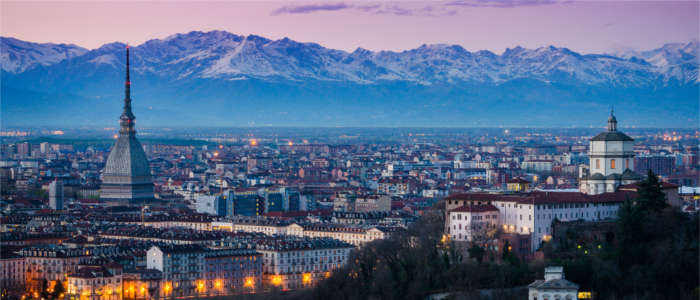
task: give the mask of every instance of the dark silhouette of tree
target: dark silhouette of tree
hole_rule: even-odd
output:
[[[41,289],[40,294],[42,298],[47,298],[49,297],[48,286],[48,282],[46,279],[42,279]]]
[[[657,212],[668,206],[665,195],[663,192],[662,188],[657,176],[650,170],[649,171],[646,179],[638,183],[639,187],[637,191],[638,196],[636,201],[642,211],[652,211]]]
[[[469,256],[476,259],[478,263],[482,263],[485,251],[483,248],[476,244],[472,245],[468,250]]]
[[[53,289],[53,291],[51,295],[53,299],[60,299],[60,295],[64,293],[65,291],[65,289],[62,282],[60,281],[56,281],[56,283]]]

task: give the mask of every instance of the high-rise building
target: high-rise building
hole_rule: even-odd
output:
[[[594,195],[609,192],[615,192],[618,186],[635,182],[641,179],[640,175],[634,172],[634,155],[633,144],[634,140],[625,134],[617,130],[617,122],[612,110],[607,123],[607,130],[597,135],[590,140],[589,163],[588,169],[581,170],[579,182],[579,191],[587,194]]]
[[[43,142],[41,143],[40,144],[40,150],[41,154],[45,154],[49,152],[50,150],[50,146],[48,142]]]
[[[217,195],[197,195],[195,198],[195,205],[197,213],[203,213],[218,216],[226,216],[228,210],[227,207],[227,199],[228,195],[221,194]]]
[[[49,205],[52,209],[57,210],[62,210],[64,205],[64,186],[61,180],[56,179],[49,184]]]
[[[650,169],[654,174],[659,175],[667,175],[671,174],[675,167],[676,161],[676,157],[670,155],[666,155],[659,154],[655,155],[646,155],[635,158],[635,167],[637,171],[641,174],[647,174]]]
[[[17,146],[17,153],[20,158],[24,158],[30,155],[31,146],[28,142],[24,142],[22,143],[18,143]]]
[[[238,188],[240,189],[233,190],[228,193],[227,200],[227,216],[255,216],[262,215],[265,211],[265,199],[258,195],[257,189],[253,188]]]
[[[126,50],[126,73],[124,107],[120,120],[120,126],[119,135],[108,157],[102,176],[101,199],[109,201],[128,203],[140,203],[154,199],[153,190],[152,175],[147,157],[140,142],[137,140],[134,121],[135,117],[132,111],[130,93],[129,60],[129,46]]]

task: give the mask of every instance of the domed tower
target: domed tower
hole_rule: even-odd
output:
[[[132,111],[130,93],[129,56],[129,45],[126,49],[126,69],[125,94],[123,112],[120,117],[120,128],[117,140],[112,148],[103,171],[100,198],[105,201],[126,203],[142,203],[154,199],[152,176],[148,160],[142,146],[136,137],[134,122],[135,117]]]
[[[634,172],[634,155],[633,146],[634,140],[625,134],[617,130],[617,121],[612,110],[607,122],[607,130],[597,135],[590,140],[589,159],[589,165],[588,169],[581,172],[579,182],[579,188],[580,192],[593,195],[608,192],[614,192],[620,184],[634,183],[642,178]]]

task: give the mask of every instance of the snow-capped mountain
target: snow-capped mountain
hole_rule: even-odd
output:
[[[72,44],[50,44],[52,43],[41,44],[22,41],[14,38],[6,37],[0,37],[0,66],[4,72],[19,73],[38,66],[49,66],[67,59],[75,58],[84,54],[89,50]]]
[[[685,44],[668,44],[661,48],[621,57],[610,55],[583,55],[567,49],[552,46],[533,49],[518,47],[507,49],[501,56],[488,51],[471,52],[457,45],[424,45],[418,48],[401,52],[384,51],[374,52],[359,48],[352,52],[329,49],[313,43],[301,43],[289,39],[271,40],[257,36],[241,36],[222,31],[196,32],[177,34],[161,40],[155,39],[133,48],[135,71],[170,76],[178,79],[209,78],[236,80],[251,78],[263,79],[345,81],[365,84],[386,81],[405,81],[427,84],[439,82],[481,82],[498,83],[525,78],[549,82],[560,82],[590,84],[609,84],[627,86],[655,84],[662,78],[664,84],[672,80],[678,83],[696,82],[698,78],[697,42]],[[122,65],[121,44],[113,43],[91,51],[69,45],[36,44],[4,38],[3,45],[7,39],[8,47],[3,47],[2,70],[16,74],[41,66],[50,66],[69,59],[73,64],[89,63],[84,66],[108,65],[119,69]]]
[[[619,57],[628,58],[639,58],[644,60],[654,66],[659,73],[663,74],[667,80],[677,80],[698,81],[698,60],[699,42],[696,40],[686,43],[673,43],[665,44],[660,48],[644,51],[636,51],[630,50],[617,53]]]
[[[253,35],[242,36],[223,31],[193,32],[148,41],[131,47],[132,93],[138,122],[155,125],[180,124],[229,126],[247,124],[353,126],[564,126],[597,124],[612,104],[621,119],[629,118],[630,126],[687,126],[698,122],[698,43],[668,44],[656,50],[613,54],[581,54],[568,49],[551,46],[534,49],[515,47],[498,54],[488,51],[470,51],[458,45],[426,45],[406,51],[371,51],[360,48],[350,52],[327,48],[314,43],[302,43],[287,38],[275,40]],[[90,51],[73,45],[38,44],[2,38],[2,124],[109,124],[120,112],[124,71],[124,43],[111,43]]]

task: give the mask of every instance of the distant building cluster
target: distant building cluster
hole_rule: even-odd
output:
[[[618,130],[616,118],[610,113],[607,130],[591,138],[588,156],[589,165],[579,165],[579,189],[532,189],[530,181],[520,178],[514,178],[506,182],[506,189],[500,191],[459,193],[445,197],[445,235],[452,240],[465,243],[487,245],[491,242],[507,241],[510,251],[524,258],[529,258],[553,237],[555,223],[560,222],[583,221],[595,222],[616,219],[620,205],[627,199],[635,200],[638,187],[636,183],[644,178],[635,171],[635,152],[633,148],[633,139]],[[668,204],[679,209],[687,209],[696,210],[693,202],[684,202],[679,194],[678,186],[670,183],[663,183],[662,187]],[[530,166],[538,166],[539,161]]]

